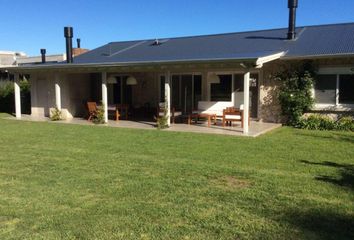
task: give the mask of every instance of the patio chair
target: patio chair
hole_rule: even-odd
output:
[[[175,122],[175,118],[182,115],[182,112],[180,111],[176,111],[174,107],[171,107],[171,121],[174,125]],[[158,104],[156,117],[162,117],[164,113],[165,102],[161,102]]]
[[[241,127],[243,127],[243,111],[237,108],[233,107],[227,107],[227,108],[223,110],[222,125],[224,128],[226,124],[227,125],[231,126],[232,124],[232,122],[241,122]]]
[[[97,113],[97,106],[96,102],[87,102],[87,106],[89,117],[88,116],[88,121],[91,121],[93,117],[95,117]]]

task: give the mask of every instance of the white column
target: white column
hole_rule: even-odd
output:
[[[170,72],[167,72],[165,78],[165,105],[167,109],[167,123],[169,127],[171,124],[171,91],[170,87],[171,79]]]
[[[56,106],[60,112],[62,110],[61,101],[61,90],[59,82],[60,80],[59,74],[55,74],[55,92]]]
[[[107,74],[106,72],[102,72],[102,102],[104,110],[104,120],[106,124],[108,121],[108,102],[107,85]]]
[[[14,78],[14,84],[15,102],[15,109],[16,117],[17,119],[21,119],[21,98],[20,93],[19,78],[19,74],[17,73],[15,73]]]
[[[250,77],[250,73],[249,71],[244,74],[244,101],[243,118],[243,133],[246,134],[248,133],[249,128],[248,124],[249,114],[249,85]]]

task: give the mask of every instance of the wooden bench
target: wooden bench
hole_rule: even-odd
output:
[[[198,113],[201,114],[207,114],[216,115],[216,118],[221,119],[222,119],[223,115],[223,110],[227,108],[228,107],[233,107],[233,103],[228,101],[199,101],[198,104],[198,109],[192,112],[194,114]]]

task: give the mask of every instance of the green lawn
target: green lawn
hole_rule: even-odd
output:
[[[257,138],[252,138],[142,130],[17,121],[0,119],[0,239],[298,239],[354,239],[354,133],[305,131],[288,128],[282,128]]]

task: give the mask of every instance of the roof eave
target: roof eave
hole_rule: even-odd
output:
[[[86,63],[82,64],[76,63],[66,64],[51,64],[43,65],[19,66],[14,66],[0,67],[0,70],[7,70],[13,72],[29,71],[42,70],[53,70],[70,69],[72,70],[82,68],[99,68],[122,67],[129,67],[152,66],[165,66],[167,67],[174,64],[185,64],[208,63],[221,63],[225,62],[244,63],[256,64],[257,58],[245,58],[241,59],[210,59],[202,60],[204,59],[196,60],[160,61],[141,62],[113,63]]]

